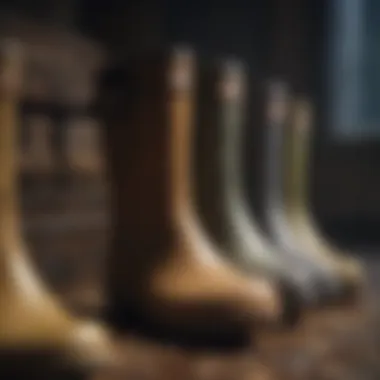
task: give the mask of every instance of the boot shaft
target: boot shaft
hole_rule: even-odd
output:
[[[17,151],[16,151],[18,135],[17,130],[17,115],[18,109],[22,70],[22,63],[21,48],[14,41],[2,41],[0,47],[0,114],[1,120],[0,137],[0,156],[2,167],[0,178],[0,184],[2,192],[9,188],[13,188],[17,174],[16,168],[17,162]]]
[[[220,118],[220,104],[217,92],[217,85],[220,78],[220,73],[215,64],[208,62],[202,62],[199,68],[198,78],[197,115],[194,136],[194,175],[195,179],[194,184],[196,204],[200,217],[201,221],[206,229],[210,232],[210,236],[220,243],[220,238],[225,235],[225,210],[223,203],[223,196],[221,188],[222,181],[222,169],[220,163],[222,144],[221,139],[223,138],[219,124]]]
[[[246,120],[246,111],[247,89],[245,84],[248,80],[246,73],[242,64],[238,62],[227,62],[223,68],[223,74],[218,89],[219,95],[221,102],[220,122],[223,135],[222,142],[222,163],[224,170],[223,181],[224,179],[223,187],[226,193],[226,199],[232,200],[243,195],[243,185],[242,145]]]
[[[245,72],[238,62],[232,61],[226,61],[220,64],[210,65],[201,69],[199,76],[199,111],[196,132],[195,150],[197,201],[200,211],[208,227],[219,240],[226,240],[230,230],[230,212],[243,191],[241,146],[245,110],[244,105],[245,97],[243,85],[245,77]]]
[[[99,109],[105,130],[107,162],[111,189],[114,235],[118,249],[125,249],[129,251],[128,256],[143,249],[157,252],[164,251],[175,243],[177,222],[184,210],[190,207],[191,197],[190,141],[191,137],[194,58],[192,52],[182,49],[174,49],[168,52],[161,52],[134,58],[108,70],[102,76],[99,91]]]
[[[284,196],[284,182],[287,175],[284,171],[283,160],[285,149],[284,141],[286,134],[286,130],[289,117],[290,94],[288,89],[284,83],[280,82],[273,82],[269,84],[267,99],[266,126],[266,145],[264,161],[265,165],[265,193],[266,207],[267,211],[271,210],[276,211],[283,210],[285,201]]]
[[[1,41],[0,50],[0,166],[0,240],[2,245],[1,249],[9,249],[9,244],[15,244],[19,239],[19,216],[18,193],[17,185],[18,179],[18,157],[17,147],[18,135],[18,108],[22,79],[22,63],[23,61],[21,47],[13,40]]]
[[[309,184],[309,170],[311,135],[311,124],[312,112],[310,103],[305,99],[297,99],[292,106],[291,125],[288,126],[286,133],[286,144],[284,158],[284,171],[288,174],[284,179],[284,191],[286,202],[289,208],[295,211],[307,211]]]

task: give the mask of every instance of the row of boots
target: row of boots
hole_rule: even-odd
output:
[[[100,365],[114,365],[111,331],[124,332],[130,331],[180,345],[228,345],[250,340],[256,329],[295,324],[308,311],[343,302],[359,301],[365,278],[361,265],[329,244],[320,236],[309,212],[306,181],[312,105],[305,99],[293,99],[284,83],[272,82],[268,87],[266,122],[266,216],[266,233],[256,219],[245,192],[242,150],[248,102],[248,76],[245,66],[234,60],[202,63],[190,49],[180,48],[132,57],[107,68],[99,75],[96,109],[103,124],[112,213],[112,233],[106,271],[107,304],[99,322],[80,318],[67,311],[42,282],[27,255],[28,250],[22,237],[17,184],[18,178],[17,154],[18,108],[23,78],[23,54],[19,45],[12,40],[1,43],[0,81],[0,370],[12,359],[41,354],[46,364],[47,355],[62,364],[80,369],[94,369]]]

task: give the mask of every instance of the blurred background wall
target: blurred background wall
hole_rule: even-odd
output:
[[[132,2],[83,0],[60,1],[56,0],[15,0],[0,2],[0,34],[8,36],[17,36],[25,45],[27,55],[25,89],[23,100],[23,123],[20,154],[25,185],[24,198],[25,214],[34,220],[43,212],[48,216],[70,208],[92,214],[91,220],[100,220],[91,234],[105,226],[102,220],[106,218],[105,183],[100,130],[90,106],[94,95],[94,79],[97,71],[109,58],[131,54],[135,51],[157,47],[176,42],[190,43],[202,57],[238,56],[249,64],[251,92],[249,121],[252,126],[245,150],[248,171],[247,184],[253,202],[260,210],[262,168],[260,160],[263,146],[264,85],[271,76],[282,77],[291,83],[296,92],[311,96],[316,107],[315,133],[313,144],[311,191],[313,209],[324,230],[342,244],[378,244],[380,237],[377,233],[380,222],[380,124],[376,101],[380,92],[377,70],[378,54],[376,48],[377,23],[372,15],[380,12],[375,0],[287,0],[238,0],[221,2],[211,1],[155,1],[145,0]],[[81,183],[71,188],[71,200],[60,201],[52,194],[62,188],[62,183]],[[35,233],[33,239],[46,242]],[[74,191],[82,187],[82,196]]]

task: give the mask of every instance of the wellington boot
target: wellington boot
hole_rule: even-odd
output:
[[[90,321],[81,321],[73,317],[60,306],[53,296],[43,286],[27,256],[21,233],[17,188],[17,109],[19,94],[21,89],[22,55],[18,43],[11,41],[6,41],[1,44],[0,77],[0,311],[0,345],[1,359],[0,372],[4,369],[4,358],[12,356],[17,362],[17,358],[33,357],[38,353],[42,353],[69,367],[88,370],[100,365],[108,365],[113,362],[113,358],[108,334],[102,326]],[[21,367],[21,361],[16,364]]]
[[[185,49],[178,49],[166,54],[159,53],[133,60],[119,69],[115,68],[104,75],[99,93],[104,96],[100,106],[107,132],[108,160],[111,177],[115,228],[114,244],[109,268],[110,318],[120,328],[124,328],[132,322],[144,327],[141,331],[180,341],[185,344],[207,344],[237,342],[246,334],[253,321],[272,321],[280,319],[282,312],[282,299],[271,282],[264,278],[249,278],[224,261],[219,251],[212,245],[200,224],[193,205],[193,180],[191,171],[193,99],[195,60],[194,55]],[[135,311],[135,320],[131,322],[132,314],[131,309]]]
[[[345,254],[329,244],[320,233],[310,212],[310,207],[308,203],[308,162],[310,158],[310,145],[312,112],[310,103],[305,99],[300,99],[294,102],[292,113],[292,117],[287,134],[287,148],[284,163],[288,174],[285,184],[285,196],[287,208],[288,219],[292,229],[297,233],[294,233],[298,246],[313,256],[324,261],[333,267],[338,277],[342,281],[344,289],[344,297],[352,298],[358,294],[365,279],[364,271],[360,262]]]
[[[295,260],[306,263],[310,266],[318,279],[318,289],[322,296],[320,300],[322,304],[329,305],[342,295],[342,283],[335,270],[329,263],[314,255],[310,255],[308,251],[298,245],[295,238],[296,231],[292,230],[289,220],[287,204],[287,200],[284,194],[284,184],[285,180],[289,175],[288,171],[283,171],[283,165],[285,145],[285,130],[290,112],[290,99],[288,91],[285,85],[280,82],[272,82],[269,87],[269,93],[267,119],[268,125],[267,131],[266,162],[265,206],[264,210],[269,233],[274,242],[279,246],[284,254],[293,261]]]

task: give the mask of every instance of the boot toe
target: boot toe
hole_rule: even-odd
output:
[[[250,314],[247,314],[247,319],[258,322],[281,323],[282,317],[284,313],[285,304],[285,300],[282,293],[281,287],[279,287],[276,281],[272,281],[264,277],[260,279],[257,277],[251,287],[252,293],[242,294],[242,298],[246,300],[241,303],[242,312],[244,316],[245,310],[250,310]]]
[[[73,328],[68,338],[67,345],[67,361],[76,366],[82,367],[85,369],[94,369],[113,366],[117,364],[116,356],[114,351],[109,332],[100,324],[90,321],[83,321],[78,323],[78,325]]]
[[[330,276],[325,280],[323,285],[326,297],[330,302],[328,303],[338,305],[355,303],[360,297],[363,286],[365,276],[360,264],[355,261],[348,260],[343,262],[339,262],[335,267],[336,268],[334,276]]]
[[[345,259],[345,260],[341,262],[342,277],[343,275],[345,280],[345,281],[350,284],[352,288],[360,288],[365,280],[366,276],[365,273],[364,268],[359,261],[352,259]]]

